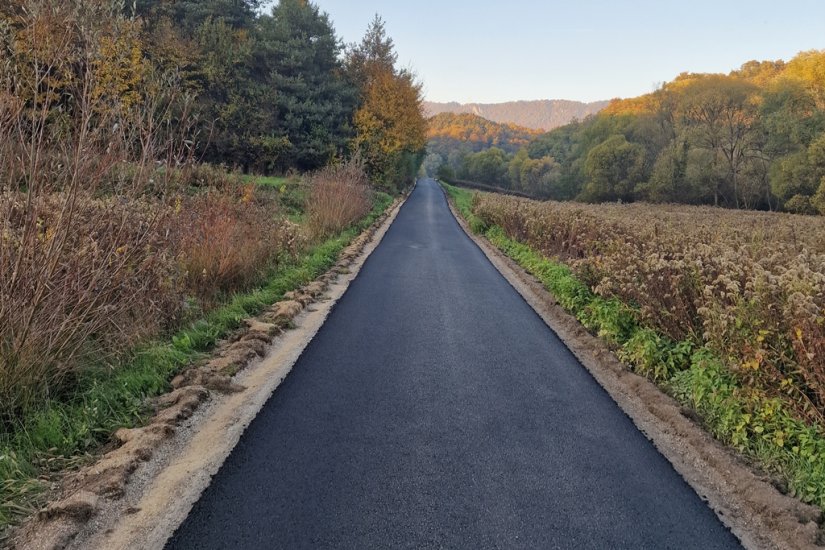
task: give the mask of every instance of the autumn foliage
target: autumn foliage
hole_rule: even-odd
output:
[[[348,164],[320,172],[311,178],[306,227],[290,221],[278,189],[251,186],[225,169],[198,164],[198,154],[211,138],[199,117],[204,112],[187,75],[156,50],[167,43],[149,44],[144,20],[126,14],[120,2],[22,0],[0,11],[0,428],[13,427],[16,418],[52,399],[63,399],[91,365],[113,364],[147,339],[162,336],[239,292],[260,283],[281,262],[291,260],[310,244],[350,226],[372,207],[367,178],[360,165]],[[320,17],[314,7],[286,1],[281,19],[269,22],[288,35],[293,19]],[[291,143],[315,149],[312,166],[336,150],[336,138],[315,133],[312,146],[296,133]],[[325,16],[313,22],[318,33],[329,27]],[[303,193],[289,208],[304,209]],[[325,43],[327,53],[337,51],[337,44]]]
[[[515,152],[496,144],[486,145],[487,150],[478,151],[475,138],[471,133],[447,144],[436,136],[431,142],[425,165],[431,174],[468,179],[555,200],[576,200],[593,203],[613,201],[696,204],[742,209],[782,211],[803,214],[825,214],[825,63],[825,51],[802,52],[789,61],[751,61],[729,74],[681,74],[652,93],[634,98],[613,100],[603,111],[531,139],[523,148]]]

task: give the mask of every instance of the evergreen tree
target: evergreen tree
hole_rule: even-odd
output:
[[[283,0],[273,8],[272,15],[260,18],[260,63],[270,76],[270,84],[276,91],[272,107],[276,113],[277,123],[274,134],[285,139],[286,149],[278,167],[282,169],[293,166],[303,170],[318,168],[344,151],[351,134],[351,117],[356,101],[355,90],[345,77],[340,59],[342,47],[326,14],[320,12],[317,6],[304,0]]]

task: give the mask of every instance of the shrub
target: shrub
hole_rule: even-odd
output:
[[[0,222],[2,226],[0,253],[0,417],[8,421],[18,412],[41,400],[57,395],[85,357],[106,357],[157,331],[177,317],[181,300],[175,279],[174,258],[168,251],[167,239],[160,228],[167,213],[164,207],[122,197],[95,198],[79,193],[72,198],[72,223],[65,223],[66,198],[63,194],[28,197],[20,192],[0,195]],[[36,219],[32,230],[27,220]]]
[[[103,2],[33,2],[17,16],[4,18],[0,35],[0,181],[0,421],[4,428],[22,411],[43,400],[59,396],[87,358],[105,359],[176,319],[181,301],[163,224],[169,210],[157,201],[140,198],[158,162],[171,167],[187,163],[188,102],[173,81],[146,70],[141,58],[133,57],[123,66],[113,50],[139,50],[139,23],[114,14],[116,6]]]
[[[295,224],[277,217],[277,207],[275,201],[255,200],[260,193],[252,184],[236,188],[233,192],[211,190],[179,201],[172,224],[172,234],[187,291],[202,300],[208,305],[214,303],[218,296],[243,289],[261,280],[281,255],[295,255],[303,242]]]
[[[306,207],[308,229],[311,237],[317,239],[336,233],[350,226],[369,212],[371,208],[371,202],[368,177],[362,165],[355,160],[343,164],[330,166],[315,173],[309,179],[310,189]]]

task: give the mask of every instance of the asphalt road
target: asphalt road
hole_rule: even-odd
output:
[[[634,548],[714,549],[739,547],[738,542],[459,228],[435,182],[422,179],[381,243],[292,371],[248,429],[199,502],[168,544],[168,549],[249,548]]]

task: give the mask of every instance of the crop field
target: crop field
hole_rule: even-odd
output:
[[[576,315],[587,327],[609,341],[627,366],[654,380],[684,404],[695,410],[714,435],[783,476],[790,492],[812,503],[825,504],[825,319],[825,226],[821,218],[771,213],[733,211],[713,208],[638,204],[589,205],[538,201],[481,193],[447,188],[475,230],[484,232],[492,242],[543,281],[564,307]]]

